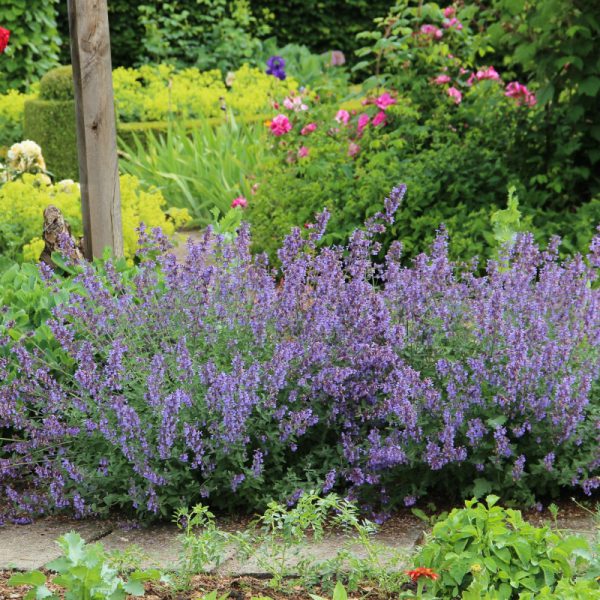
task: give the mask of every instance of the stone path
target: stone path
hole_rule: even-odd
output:
[[[19,570],[39,569],[62,553],[55,543],[57,537],[70,531],[78,531],[87,542],[101,541],[108,551],[123,550],[134,544],[142,549],[147,558],[143,562],[143,567],[156,567],[167,570],[176,566],[181,547],[177,528],[173,525],[162,525],[144,529],[135,529],[114,522],[102,521],[80,521],[48,517],[27,525],[7,525],[0,528],[0,570],[14,569]],[[397,554],[407,555],[423,533],[423,523],[414,518],[392,533],[383,531],[376,536],[376,541],[381,544],[384,553],[393,556]],[[333,534],[320,541],[306,541],[289,559],[288,563],[291,567],[302,558],[310,558],[318,561],[334,558],[339,550],[351,543],[348,538],[340,534]],[[235,575],[264,574],[265,569],[260,566],[261,561],[254,557],[243,560],[232,550],[227,552],[228,558],[218,569],[219,574]],[[363,549],[353,543],[350,551],[357,556],[365,555]]]
[[[55,543],[57,537],[70,531],[78,531],[87,542],[101,541],[108,551],[123,550],[134,544],[140,547],[147,556],[144,567],[155,567],[167,570],[175,567],[181,547],[178,537],[178,531],[174,525],[161,525],[145,529],[133,528],[129,525],[110,521],[78,521],[55,517],[49,517],[27,525],[8,525],[0,528],[0,570],[16,569],[27,570],[40,568],[61,554]],[[425,524],[411,515],[405,514],[385,524],[374,540],[380,545],[379,554],[383,560],[393,560],[398,567],[402,556],[407,556],[422,539]],[[300,559],[308,557],[312,560],[324,560],[334,558],[339,550],[346,547],[356,556],[364,556],[364,549],[352,543],[341,534],[332,534],[320,541],[307,541],[288,559],[288,566],[293,567]],[[264,575],[265,569],[256,556],[242,561],[231,549],[227,559],[218,570],[219,575]],[[593,539],[598,532],[591,516],[578,514],[559,519],[559,527]],[[231,531],[231,524],[222,526]]]

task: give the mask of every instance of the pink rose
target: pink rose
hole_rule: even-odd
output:
[[[446,7],[443,12],[445,18],[449,19],[455,15],[455,11],[456,11],[455,7],[451,6],[447,7]]]
[[[305,146],[302,146],[298,151],[298,157],[301,158],[307,157],[309,153],[309,149]]]
[[[284,107],[288,110],[297,112],[304,111],[308,110],[308,106],[302,102],[302,98],[299,96],[293,98],[287,97],[283,102]]]
[[[357,144],[353,142],[352,141],[349,145],[348,150],[348,156],[353,157],[357,155],[360,151],[360,146]]]
[[[476,78],[476,74],[475,73],[471,73],[471,74],[466,82],[468,86],[472,86]]]
[[[392,97],[389,93],[386,92],[378,97],[375,101],[377,107],[384,111],[390,106],[396,104],[396,99]]]
[[[420,30],[421,34],[431,38],[432,39],[436,39],[438,40],[442,38],[443,34],[442,30],[441,30],[435,26],[430,24],[426,24],[421,26]]]
[[[463,26],[461,22],[455,17],[454,17],[450,19],[445,19],[442,24],[444,28],[448,29],[450,28],[454,28],[457,30],[462,30]]]
[[[335,117],[335,119],[338,123],[346,125],[348,124],[350,118],[350,114],[347,110],[339,109]]]
[[[517,82],[510,82],[506,88],[505,95],[512,98],[516,99],[519,105],[524,104],[531,107],[537,103],[537,100],[534,94],[528,90],[526,86]]]
[[[308,124],[304,127],[301,130],[301,135],[307,135],[317,129],[317,124],[313,122]]]
[[[240,207],[241,208],[246,208],[248,203],[246,198],[242,196],[239,196],[234,199],[231,204],[231,207],[234,208]]]
[[[271,131],[274,135],[278,137],[283,135],[289,132],[292,128],[291,122],[286,115],[282,114],[278,114],[271,122],[270,127]]]
[[[329,63],[333,66],[339,66],[344,65],[346,61],[345,56],[343,52],[338,50],[334,50],[331,54],[331,63]]]
[[[462,100],[462,93],[456,88],[452,86],[452,87],[448,88],[447,93],[451,98],[453,98],[456,104],[460,104]]]
[[[357,128],[359,133],[361,133],[365,127],[369,124],[370,118],[368,114],[364,113],[363,113],[359,116],[358,120],[358,124]]]
[[[497,81],[501,79],[499,75],[494,68],[495,67],[490,66],[482,70],[478,70],[476,74],[477,80],[495,80]]]
[[[434,83],[438,85],[443,85],[448,83],[452,80],[451,79],[448,75],[443,74],[439,75],[434,79]]]
[[[377,126],[381,124],[385,124],[386,118],[386,114],[384,111],[380,111],[373,119],[372,121],[372,125],[376,127]]]

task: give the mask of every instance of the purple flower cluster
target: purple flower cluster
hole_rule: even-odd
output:
[[[432,487],[468,491],[474,478],[485,478],[497,487],[542,486],[533,473],[559,483],[571,480],[588,492],[597,487],[597,408],[591,401],[600,370],[600,292],[596,289],[598,236],[589,257],[559,261],[556,240],[544,252],[525,234],[480,276],[475,269],[449,261],[446,234],[441,230],[430,252],[405,266],[400,243],[393,244],[382,264],[372,262],[380,247],[374,238],[392,221],[405,189],[394,188],[382,212],[354,233],[347,248],[317,246],[326,226],[327,214],[320,215],[310,232],[294,229],[280,249],[281,270],[270,269],[264,256],[251,255],[249,230],[243,226],[233,244],[208,230],[199,244],[190,243],[188,260],[178,265],[159,233],[142,232],[142,261],[133,273],[117,273],[108,263],[104,278],[91,265],[83,265],[78,279],[85,291],[54,310],[49,326],[61,349],[59,361],[25,343],[3,340],[13,357],[0,358],[0,428],[15,439],[0,446],[0,493],[14,505],[12,516],[71,506],[80,514],[88,507],[132,507],[143,512],[168,514],[173,508],[207,497],[216,506],[258,508],[273,495],[292,499],[300,488],[346,489],[348,497],[408,506]]]
[[[267,66],[266,73],[275,77],[281,80],[285,80],[286,78],[285,66],[286,62],[285,59],[280,56],[275,55],[270,57],[267,61]]]

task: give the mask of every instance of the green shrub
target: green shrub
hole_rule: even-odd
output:
[[[15,143],[24,139],[23,130],[24,105],[26,101],[34,98],[35,94],[25,94],[11,89],[7,94],[0,94],[0,149],[4,147],[8,147]],[[0,157],[4,153],[0,150]]]
[[[45,100],[66,101],[74,99],[74,88],[72,67],[68,65],[52,69],[45,74],[40,81],[40,99]]]
[[[536,594],[546,588],[553,590],[561,580],[567,582],[590,564],[592,557],[590,546],[585,538],[576,536],[565,537],[548,526],[536,527],[524,521],[520,511],[497,507],[498,496],[488,496],[484,505],[473,500],[465,502],[465,509],[454,509],[447,518],[435,525],[430,537],[414,559],[414,564],[431,569],[438,574],[439,578],[428,583],[428,592],[443,598],[454,598],[469,590],[496,592],[498,600],[518,599],[520,594]]]
[[[33,99],[25,102],[24,119],[24,137],[33,140],[41,146],[49,172],[53,175],[56,180],[67,179],[78,180],[78,164],[75,107],[74,100],[51,100]]]
[[[6,50],[0,57],[0,71],[3,75],[0,79],[0,94],[5,93],[12,88],[24,91],[50,69],[58,63],[58,53],[61,42],[57,32],[56,5],[59,0],[50,0],[35,3],[35,8],[29,0],[2,0],[1,15],[2,27],[11,31],[10,42]]]

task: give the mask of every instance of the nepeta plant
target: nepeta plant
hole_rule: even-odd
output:
[[[419,255],[409,267],[401,263],[401,243],[394,243],[383,261],[372,260],[381,251],[376,237],[391,221],[405,190],[394,188],[381,213],[354,234],[347,248],[317,246],[329,216],[323,213],[309,231],[292,230],[280,251],[281,271],[270,269],[264,257],[251,255],[248,229],[243,226],[233,244],[207,230],[202,242],[192,245],[185,264],[177,264],[159,233],[142,235],[144,259],[135,275],[126,278],[107,266],[101,279],[90,265],[81,265],[77,278],[85,291],[54,309],[49,325],[62,350],[60,361],[33,347],[30,340],[7,344],[11,355],[0,359],[0,427],[2,431],[0,482],[3,495],[13,501],[13,515],[70,506],[80,513],[116,507],[135,509],[141,515],[167,514],[205,498],[215,507],[253,510],[275,498],[296,501],[303,489],[344,490],[350,498],[384,506],[409,505],[432,487],[463,496],[493,490],[521,499],[576,484],[589,493],[598,485],[598,405],[590,400],[599,375],[600,318],[599,293],[594,287],[600,262],[600,235],[595,238],[587,260],[578,255],[562,263],[557,256],[558,240],[542,253],[529,235],[521,235],[497,262],[489,262],[485,276],[477,276],[474,265],[455,265],[448,259],[446,234],[441,230],[429,255]]]

